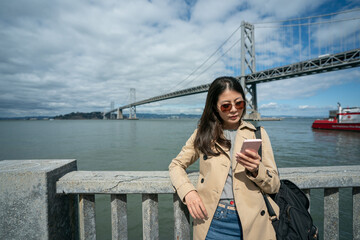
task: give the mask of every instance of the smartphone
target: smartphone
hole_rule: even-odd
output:
[[[245,140],[244,141],[242,147],[240,151],[241,153],[245,153],[245,150],[248,149],[252,150],[253,151],[258,152],[260,146],[262,142],[262,140],[260,139],[247,139]]]

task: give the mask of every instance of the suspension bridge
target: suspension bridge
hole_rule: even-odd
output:
[[[260,119],[257,101],[257,84],[309,75],[341,70],[360,66],[360,8],[341,12],[312,17],[301,18],[282,21],[251,24],[243,21],[240,25],[210,57],[181,82],[188,85],[195,84],[201,76],[208,81],[222,75],[230,75],[238,78],[245,91],[250,114],[248,117],[256,120]],[[112,106],[110,110],[104,112],[104,119],[110,118],[115,111],[118,119],[123,119],[123,109],[130,109],[129,119],[136,119],[136,106],[142,105],[159,101],[207,92],[211,83],[206,83],[163,94],[139,101],[135,97],[135,89],[130,89],[130,103],[116,108]]]

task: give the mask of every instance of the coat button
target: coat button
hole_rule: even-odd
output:
[[[202,184],[204,182],[204,178],[202,178],[201,181]]]
[[[260,216],[264,216],[265,215],[265,211],[263,209],[260,214],[262,215]]]
[[[205,160],[207,160],[208,156],[207,158],[207,155],[204,155],[203,158]]]

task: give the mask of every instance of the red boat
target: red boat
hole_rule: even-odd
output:
[[[312,128],[317,129],[340,130],[355,131],[359,131],[360,133],[360,107],[342,108],[339,102],[338,104],[338,110],[334,110],[330,111],[329,118],[325,120],[315,120],[312,125]]]

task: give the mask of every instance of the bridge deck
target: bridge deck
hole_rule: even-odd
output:
[[[278,80],[291,78],[339,70],[360,66],[360,48],[358,48],[353,50],[330,55],[322,56],[317,58],[295,63],[290,65],[282,66],[246,75],[245,78],[245,84],[248,85]],[[206,84],[189,88],[154,97],[125,105],[105,113],[106,114],[117,111],[117,109],[124,109],[149,103],[170,99],[179,97],[207,92],[210,84]],[[241,75],[236,78],[240,79]]]

